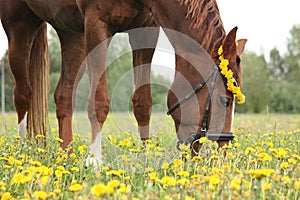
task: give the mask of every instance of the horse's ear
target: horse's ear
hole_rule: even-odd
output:
[[[223,43],[223,47],[224,57],[227,57],[228,58],[232,56],[236,56],[237,51],[236,42],[236,33],[238,28],[236,27],[232,29],[228,34],[225,39]]]
[[[237,47],[237,55],[240,56],[241,56],[244,51],[246,42],[247,42],[247,39],[241,39],[237,41],[238,46]]]

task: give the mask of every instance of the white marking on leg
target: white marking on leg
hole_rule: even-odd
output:
[[[89,165],[94,165],[94,168],[97,169],[102,163],[102,153],[101,149],[102,139],[102,131],[98,132],[94,141],[91,145],[90,147],[90,151],[91,155],[87,160],[86,164]]]
[[[28,113],[26,112],[23,119],[21,121],[18,125],[18,133],[20,137],[21,135],[21,138],[25,138],[26,137],[27,127],[27,115]]]

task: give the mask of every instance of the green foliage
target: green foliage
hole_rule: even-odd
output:
[[[239,112],[253,112],[257,113],[262,112],[298,113],[300,112],[300,95],[298,91],[300,90],[300,26],[294,26],[290,32],[290,37],[288,38],[287,51],[285,55],[281,56],[279,50],[276,48],[272,49],[270,53],[270,59],[267,63],[263,55],[258,55],[253,52],[246,52],[243,56],[242,64],[243,66],[243,91],[245,91],[246,97],[246,103],[242,106],[237,107]]]
[[[3,56],[1,60],[0,59],[0,64],[3,64],[5,68],[5,111],[15,111],[13,99],[13,94],[14,80],[8,64],[8,52],[6,52]],[[2,88],[2,81],[0,81],[0,88]],[[0,92],[0,99],[2,99],[2,92]],[[1,70],[0,71],[0,77],[2,77]]]
[[[48,40],[49,50],[48,48],[49,54],[51,68],[50,66],[50,73],[59,72],[60,72],[61,68],[61,49],[59,39],[54,29],[51,28],[49,32]]]
[[[245,52],[242,58],[243,76],[243,86],[242,90],[244,91],[246,98],[246,103],[241,106],[237,106],[237,110],[241,112],[253,112],[258,113],[265,109],[269,99],[268,95],[268,87],[269,83],[268,76],[269,78],[268,72],[266,68],[266,63],[265,59],[263,55],[259,55],[259,56],[252,52]]]

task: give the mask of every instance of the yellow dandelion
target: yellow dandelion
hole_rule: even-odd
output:
[[[200,179],[201,177],[201,175],[199,174],[195,174],[191,176],[191,179]]]
[[[153,172],[155,170],[151,167],[148,167],[144,170],[147,172]]]
[[[138,149],[134,147],[129,150],[133,153],[138,153],[142,152]]]
[[[298,162],[293,158],[289,158],[288,161],[290,164],[296,164]]]
[[[243,182],[239,179],[233,179],[232,181],[231,179],[230,186],[233,190],[235,190],[240,191],[241,189],[241,182]]]
[[[157,176],[157,173],[156,172],[152,172],[149,174],[150,180],[156,181],[160,181],[159,180]]]
[[[59,156],[56,160],[56,162],[57,164],[61,162],[62,162],[62,158],[60,157]]]
[[[207,137],[202,137],[199,139],[199,143],[202,144],[208,140]]]
[[[288,162],[282,162],[280,165],[281,168],[283,169],[287,169],[289,166]]]
[[[215,185],[219,184],[221,181],[222,180],[220,180],[218,175],[212,175],[211,177],[210,175],[209,182],[210,184]]]
[[[166,176],[161,179],[161,183],[162,183],[166,186],[175,186],[176,182],[174,178],[169,176]]]
[[[264,183],[263,185],[263,189],[266,191],[272,188],[272,183]]]
[[[62,172],[61,170],[55,170],[55,176],[58,178],[62,178],[63,173]]]
[[[115,189],[116,188],[120,186],[120,181],[118,180],[113,180],[109,182],[108,181],[107,187]]]
[[[249,170],[249,173],[255,177],[256,178],[267,177],[274,173],[276,171],[273,169],[258,169],[256,170]]]
[[[178,166],[182,164],[182,160],[179,159],[175,159],[173,162],[174,166]]]
[[[125,139],[121,141],[120,141],[118,145],[116,146],[121,147],[126,146],[127,147],[131,147],[131,143],[129,139]]]
[[[282,149],[284,148],[279,148],[276,155],[277,158],[286,158],[287,154],[286,150]]]
[[[6,189],[5,185],[6,187],[6,184],[2,181],[0,181],[0,187],[2,191],[5,191]]]
[[[71,171],[75,172],[79,172],[79,168],[77,167],[73,167],[72,166]]]
[[[120,184],[120,188],[117,190],[117,194],[125,193],[129,193],[130,192],[130,188],[124,184],[122,184],[124,183]]]
[[[48,176],[44,176],[41,178],[41,182],[44,187],[46,185],[48,180]]]
[[[48,196],[51,198],[54,198],[56,195],[56,193],[54,192],[49,192]]]
[[[39,199],[42,200],[46,200],[48,196],[46,192],[42,191],[38,191],[34,192],[33,196],[34,196]]]
[[[41,134],[37,134],[35,137],[35,139],[45,138],[45,136]]]
[[[74,153],[72,153],[68,156],[71,156],[69,157],[73,159],[76,158],[76,154]]]
[[[11,155],[8,159],[8,163],[11,165],[13,165],[15,162],[15,160]]]
[[[183,185],[181,186],[185,185],[185,186],[189,185],[190,181],[190,180],[186,178],[182,178],[178,180],[175,182],[179,185]]]
[[[30,164],[36,166],[41,166],[42,165],[41,162],[34,160],[35,161],[31,161]]]
[[[73,192],[78,192],[82,190],[83,188],[81,184],[76,183],[76,184],[71,185],[69,188],[70,191]]]
[[[21,183],[23,179],[23,175],[21,173],[18,173],[14,174],[14,175],[11,181],[11,185],[16,184],[17,184]]]
[[[243,179],[242,182],[246,185],[247,189],[250,189],[252,185],[253,184],[249,181],[245,179]]]
[[[117,142],[115,137],[111,135],[108,135],[108,140],[109,140],[111,144],[116,144],[116,142]]]
[[[38,148],[38,152],[41,153],[45,153],[46,151],[42,148]]]
[[[103,195],[106,194],[107,188],[104,184],[100,183],[95,185],[91,188],[91,193],[96,196],[98,197]]]
[[[107,166],[103,166],[102,170],[103,168],[103,171],[108,171],[109,169],[109,167]]]
[[[64,171],[65,169],[65,167],[63,166],[58,166],[57,169],[61,171]]]
[[[10,192],[6,192],[2,194],[1,200],[7,200],[11,199],[11,195]]]
[[[189,172],[187,171],[180,171],[176,174],[180,176],[185,176],[185,177],[189,176]]]
[[[24,165],[23,164],[23,162],[19,160],[15,160],[15,164],[18,166]]]
[[[86,152],[85,151],[88,147],[84,145],[82,145],[78,147],[78,152],[79,150],[80,155],[82,155]]]
[[[166,162],[164,162],[161,167],[162,169],[167,170],[169,168],[169,164]]]
[[[216,155],[213,155],[212,154],[211,159],[218,159],[220,157]]]
[[[300,189],[300,181],[295,181],[294,186],[294,188],[295,190]]]
[[[55,140],[61,143],[63,143],[63,139],[62,139],[58,137],[56,137]]]
[[[13,168],[9,165],[4,165],[3,168],[6,169],[10,169]]]
[[[286,176],[285,176],[281,178],[281,181],[285,183],[290,183],[291,181],[290,177]]]
[[[119,170],[111,170],[108,172],[108,176],[109,175],[120,177],[122,176],[123,173],[124,175],[123,171]]]

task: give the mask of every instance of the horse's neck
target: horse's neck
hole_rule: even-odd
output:
[[[177,31],[186,35],[190,37],[203,47],[207,51],[209,55],[213,58],[217,56],[217,50],[221,44],[225,36],[225,32],[220,18],[219,11],[216,4],[214,0],[208,1],[210,5],[206,5],[205,0],[143,0],[149,9],[150,8],[159,24],[164,28],[166,28]],[[190,51],[190,46],[181,41],[173,34],[167,34],[168,36],[175,49],[175,50]],[[194,6],[199,7],[192,11],[191,10],[192,5],[188,4],[193,1]],[[204,9],[198,10],[201,8],[198,6],[204,7]],[[206,10],[205,6],[209,7]],[[202,11],[203,13],[199,12]]]

